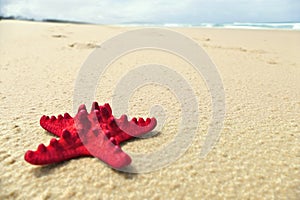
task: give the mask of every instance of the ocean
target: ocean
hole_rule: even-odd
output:
[[[274,29],[295,30],[300,30],[300,22],[295,23],[293,22],[289,22],[281,23],[283,22],[253,23],[245,23],[235,22],[233,23],[209,23],[189,24],[177,24],[173,23],[161,24],[157,24],[147,23],[149,24],[141,23],[133,23],[119,24],[117,25],[124,26],[143,26],[148,27],[148,26],[152,27],[156,26],[163,27],[196,27],[215,28],[219,28],[240,29]]]
[[[196,27],[215,28],[219,28],[240,29],[270,29],[291,30],[300,30],[300,22],[271,22],[261,23],[263,22],[255,23],[243,23],[239,22],[229,23],[208,23],[188,24],[166,23],[162,24],[154,23],[132,22],[134,23],[129,22],[128,23],[114,24],[98,24],[101,25],[107,25],[129,27],[141,26],[144,27]],[[1,17],[0,15],[0,20],[3,19],[17,20],[36,21],[48,22],[61,23],[66,23],[87,24],[97,24],[99,23],[95,23],[76,21],[72,21],[56,19],[29,19],[18,17]]]

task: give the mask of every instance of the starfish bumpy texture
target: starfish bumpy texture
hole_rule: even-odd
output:
[[[37,165],[43,165],[61,162],[67,160],[74,158],[86,156],[93,156],[98,158],[109,165],[115,168],[121,168],[130,164],[132,159],[120,148],[120,143],[145,134],[154,129],[157,123],[155,118],[147,118],[145,121],[143,118],[128,120],[126,115],[123,115],[118,119],[113,116],[111,108],[108,103],[100,107],[97,102],[94,102],[90,113],[88,113],[85,105],[81,105],[78,110],[78,113],[72,118],[67,112],[63,116],[59,114],[57,118],[54,116],[50,117],[45,115],[41,117],[40,124],[45,130],[59,137],[59,140],[52,138],[48,147],[41,143],[38,147],[36,151],[27,151],[24,157],[27,162]]]

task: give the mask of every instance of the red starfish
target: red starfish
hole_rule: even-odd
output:
[[[27,162],[37,165],[42,165],[60,162],[73,158],[85,156],[95,156],[114,168],[121,168],[131,163],[131,158],[124,152],[120,148],[119,144],[132,138],[140,136],[154,129],[157,123],[155,118],[147,118],[146,121],[142,118],[138,120],[135,118],[128,122],[127,115],[122,115],[118,120],[113,116],[111,108],[108,103],[99,107],[98,103],[94,102],[90,113],[87,112],[85,105],[81,105],[78,110],[78,112],[73,119],[67,112],[64,116],[60,115],[56,118],[55,116],[50,117],[43,115],[40,120],[40,125],[46,130],[59,137],[59,140],[51,139],[50,143],[47,147],[43,144],[38,145],[37,151],[27,151],[24,157]]]

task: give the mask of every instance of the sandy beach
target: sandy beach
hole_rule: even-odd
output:
[[[199,122],[193,142],[189,148],[179,159],[163,168],[149,173],[130,174],[119,172],[110,168],[95,158],[86,157],[46,166],[34,166],[24,161],[24,155],[27,150],[35,150],[40,143],[47,145],[53,136],[40,127],[39,120],[42,115],[56,115],[68,112],[73,115],[73,103],[74,85],[80,68],[95,48],[101,48],[101,43],[116,35],[140,27],[124,27],[81,24],[47,23],[10,20],[0,20],[0,138],[1,142],[0,153],[0,199],[182,199],[300,199],[300,120],[300,31],[276,30],[211,29],[207,28],[170,28],[192,39],[202,46],[217,67],[225,89],[226,114],[219,141],[213,150],[203,159],[198,156],[210,123],[211,114],[211,97],[204,80],[195,74],[184,60],[170,54],[153,50],[145,50],[131,53],[121,57],[111,64],[105,75],[98,84],[95,98],[100,104],[111,103],[114,87],[127,70],[135,66],[151,62],[169,66],[185,77],[195,92],[199,105]],[[130,100],[130,116],[148,117],[148,110],[151,105],[161,103],[168,112],[168,118],[160,135],[152,138],[137,140],[123,144],[122,149],[126,152],[137,152],[142,153],[153,152],[171,140],[177,132],[177,125],[181,119],[179,103],[171,92],[158,86],[146,86],[135,92]]]

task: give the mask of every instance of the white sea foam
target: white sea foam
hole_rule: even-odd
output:
[[[189,24],[178,24],[174,23],[158,24],[146,23],[148,24],[140,23],[132,23],[120,24],[120,26],[134,26],[155,27],[197,27],[214,28],[218,28],[239,29],[274,29],[295,30],[300,30],[300,23],[245,23],[235,22],[233,23],[209,23]]]

